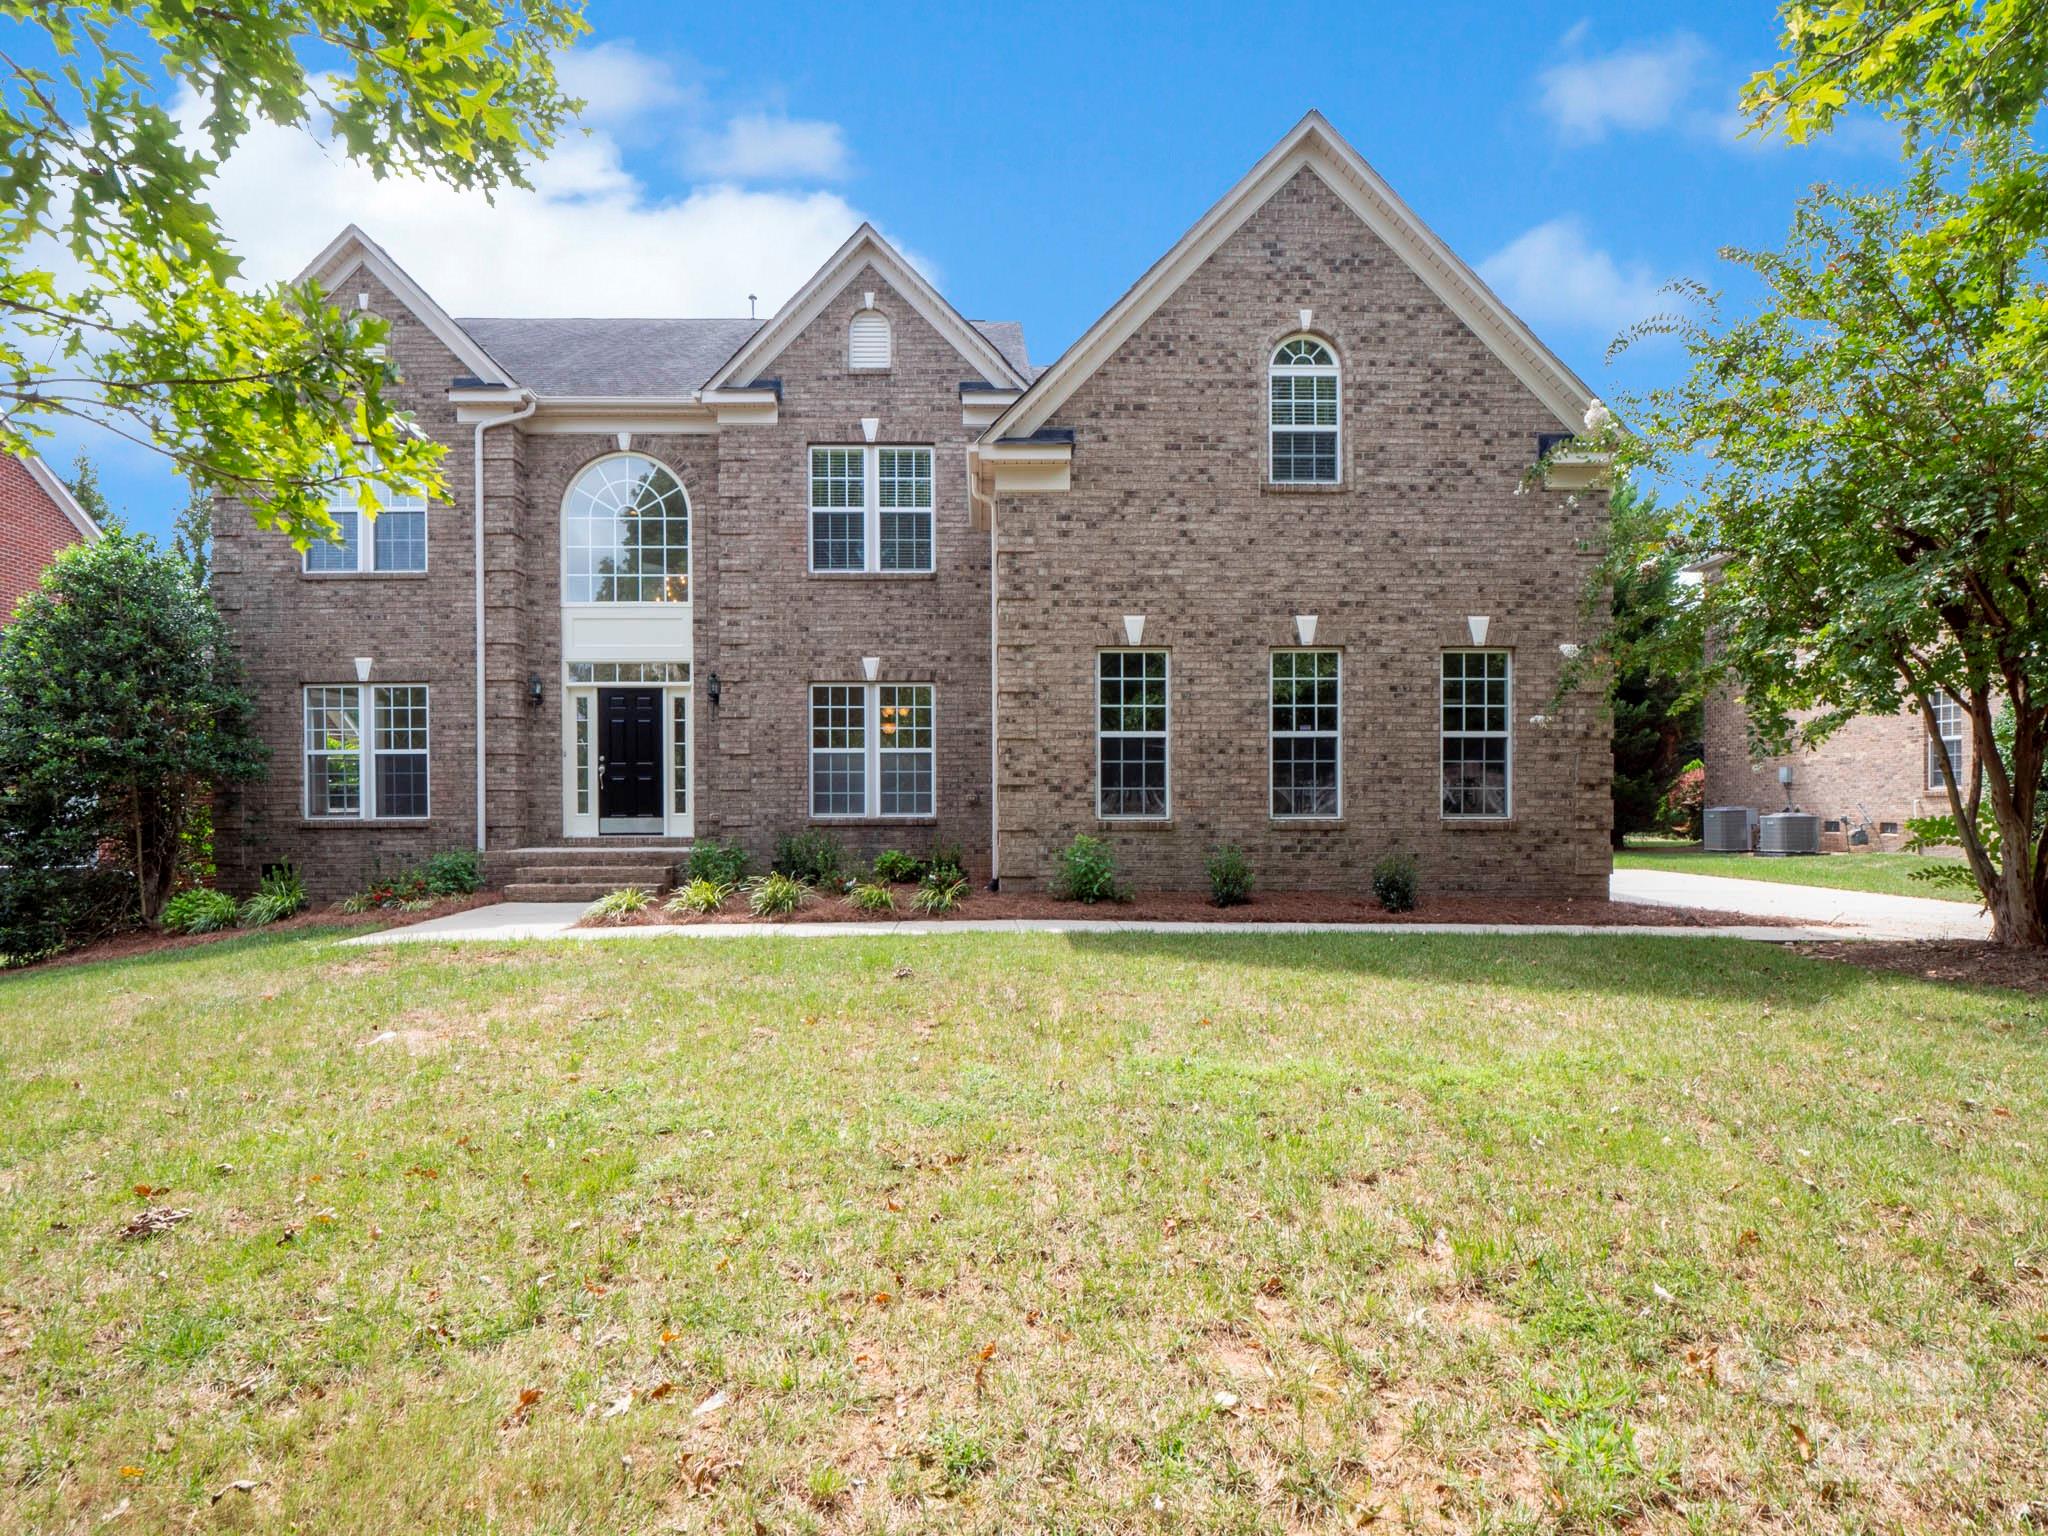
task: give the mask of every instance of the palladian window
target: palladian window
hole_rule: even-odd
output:
[[[667,467],[641,454],[618,454],[596,461],[578,475],[564,502],[564,603],[661,603],[689,601],[690,525],[688,500],[681,485]]]

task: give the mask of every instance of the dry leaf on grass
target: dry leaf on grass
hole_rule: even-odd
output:
[[[190,1219],[194,1213],[188,1208],[150,1207],[140,1212],[121,1229],[119,1236],[124,1240],[137,1240],[159,1235]]]
[[[259,1486],[257,1481],[249,1479],[237,1479],[212,1492],[209,1503],[217,1504],[231,1492],[251,1493]]]
[[[509,1429],[524,1425],[534,1408],[542,1397],[541,1389],[529,1387],[521,1391],[516,1405],[501,1424],[501,1428]]]
[[[692,1411],[692,1419],[702,1419],[726,1406],[729,1400],[728,1395],[723,1389],[715,1392],[695,1406]]]

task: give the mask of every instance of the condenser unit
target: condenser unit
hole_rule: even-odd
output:
[[[1703,841],[1706,852],[1749,853],[1754,845],[1754,831],[1757,814],[1754,808],[1744,805],[1708,807],[1703,815]]]
[[[1816,855],[1820,852],[1820,818],[1815,814],[1788,811],[1761,816],[1758,848],[1758,854],[1771,856]]]

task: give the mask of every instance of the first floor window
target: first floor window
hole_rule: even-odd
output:
[[[353,482],[334,488],[326,509],[339,530],[339,542],[317,541],[307,547],[303,569],[310,573],[423,572],[427,565],[426,531],[427,503],[424,497],[394,494],[378,482],[370,485],[380,511],[373,520],[365,520],[360,504],[358,484]]]
[[[846,447],[816,447],[811,450],[809,489],[811,569],[818,572],[924,573],[933,570],[933,450],[927,447]]]
[[[1099,652],[1097,678],[1098,815],[1105,819],[1163,819],[1169,814],[1168,655],[1164,650]]]
[[[1944,770],[1944,746],[1948,763],[1960,770],[1963,764],[1964,730],[1964,712],[1959,702],[1945,691],[1937,689],[1929,699],[1935,722],[1935,730],[1928,739],[1926,783],[1929,790],[1941,790],[1947,788],[1947,776]]]
[[[935,813],[935,693],[931,684],[819,684],[811,689],[811,815],[815,818],[864,817],[932,817]]]
[[[1340,656],[1335,650],[1273,652],[1270,678],[1271,814],[1276,817],[1334,817],[1340,814]]]
[[[681,816],[688,813],[688,695],[682,691],[671,694],[672,734],[672,805],[674,814]]]
[[[1503,818],[1509,814],[1511,757],[1511,666],[1507,651],[1446,651],[1442,657],[1441,710],[1442,815],[1447,818]]]
[[[429,813],[428,688],[424,685],[310,686],[304,694],[306,813],[312,818],[425,818]]]

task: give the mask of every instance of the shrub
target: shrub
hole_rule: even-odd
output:
[[[1696,759],[1687,763],[1671,784],[1662,802],[1659,819],[1666,829],[1683,836],[1698,837],[1701,832],[1706,786],[1706,778],[1703,764]]]
[[[1105,841],[1085,834],[1078,834],[1059,855],[1052,893],[1059,899],[1093,903],[1124,899],[1124,892],[1117,886],[1114,853]]]
[[[256,892],[242,904],[239,914],[240,925],[246,927],[265,926],[291,917],[306,907],[307,899],[302,880],[293,866],[287,863],[276,866],[263,876]]]
[[[1417,867],[1413,857],[1401,851],[1384,855],[1374,866],[1372,877],[1372,893],[1384,910],[1395,913],[1413,911],[1417,903],[1419,880]]]
[[[749,910],[755,915],[764,917],[784,916],[796,911],[811,898],[811,890],[803,881],[778,871],[757,878],[749,884]]]
[[[965,901],[967,892],[967,881],[951,868],[934,868],[922,881],[911,899],[915,909],[928,915],[939,915],[953,911]]]
[[[895,849],[887,849],[876,855],[872,868],[876,880],[894,883],[911,883],[921,879],[926,869],[924,863],[907,852]]]
[[[630,916],[643,912],[652,904],[653,895],[644,888],[628,886],[608,893],[592,902],[583,913],[584,919],[617,923]]]
[[[773,873],[819,887],[841,887],[845,882],[846,855],[837,838],[823,828],[807,828],[802,831],[778,838],[772,866]]]
[[[1212,902],[1219,907],[1228,907],[1247,903],[1254,883],[1251,869],[1242,851],[1233,845],[1217,846],[1207,861],[1206,868],[1212,891]]]
[[[5,844],[0,842],[0,968],[29,964],[73,945],[88,942],[132,924],[137,916],[137,889],[130,870],[90,867],[52,869],[5,865]]]
[[[859,911],[873,913],[895,911],[895,897],[888,884],[877,881],[856,883],[843,899],[847,906]]]
[[[483,884],[481,856],[475,849],[454,849],[431,855],[419,871],[426,893],[436,896],[457,896],[473,894],[480,890]]]
[[[957,843],[943,843],[935,846],[926,870],[926,874],[948,872],[964,881],[966,874],[966,865],[963,852]]]
[[[667,902],[666,907],[671,913],[684,912],[707,914],[717,912],[735,889],[732,884],[705,877],[698,877],[692,879]]]
[[[739,844],[709,840],[695,844],[688,862],[688,873],[692,881],[706,881],[725,887],[728,893],[745,879],[750,861],[747,851]]]
[[[193,887],[177,893],[166,904],[163,914],[164,926],[174,932],[184,934],[200,934],[214,932],[233,926],[240,910],[234,898],[225,892],[203,887]]]

